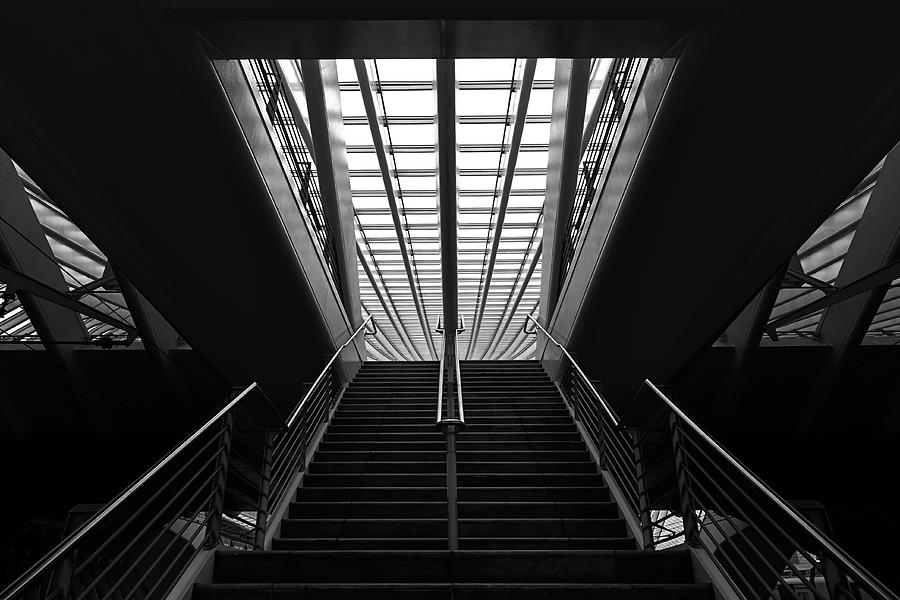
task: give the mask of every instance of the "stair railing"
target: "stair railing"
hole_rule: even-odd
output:
[[[198,555],[221,544],[244,550],[260,549],[270,526],[268,506],[274,506],[292,490],[286,488],[293,472],[304,469],[307,446],[321,430],[343,386],[339,384],[333,372],[335,359],[363,331],[368,332],[369,317],[338,350],[284,424],[276,409],[255,382],[242,389],[230,391],[227,404],[0,593],[0,600],[158,600],[167,596]]]
[[[456,460],[456,435],[465,428],[465,421],[458,347],[458,334],[465,331],[465,319],[460,315],[460,325],[455,331],[457,335],[452,335],[452,341],[448,343],[448,332],[442,327],[439,321],[435,331],[443,335],[443,344],[439,368],[436,426],[445,436],[446,444],[447,504],[448,524],[448,550],[458,550],[458,505],[457,498],[458,492]],[[448,381],[447,389],[446,416],[444,412],[444,389],[445,367]],[[456,398],[454,402],[454,390]]]
[[[786,600],[898,600],[898,596],[871,575],[810,520],[782,498],[694,422],[667,395],[647,379],[629,410],[629,423],[624,425],[568,352],[534,318],[528,317],[535,325],[528,333],[542,332],[567,358],[570,368],[560,388],[600,456],[602,470],[624,494],[623,510],[640,522],[644,547],[650,549],[670,546],[677,538],[702,552],[738,598]]]

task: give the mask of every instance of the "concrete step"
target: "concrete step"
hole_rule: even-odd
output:
[[[467,584],[423,584],[395,583],[373,584],[327,584],[198,584],[194,591],[196,600],[270,600],[302,597],[317,600],[361,599],[374,600],[404,598],[421,598],[447,600],[476,600],[480,599],[503,600],[561,599],[574,600],[590,599],[627,600],[712,600],[712,590],[708,584],[549,584],[527,583]]]
[[[447,551],[398,552],[255,552],[251,553],[222,550],[217,554],[213,578],[218,583],[299,583],[336,581],[377,583],[402,580],[421,583],[463,582],[476,583],[501,583],[505,581],[554,583],[689,583],[692,569],[688,552],[616,551],[581,551],[571,552],[549,551],[462,551],[451,553]]]

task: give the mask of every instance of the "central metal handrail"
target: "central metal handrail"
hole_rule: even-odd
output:
[[[444,348],[442,350],[439,365],[439,382],[437,404],[437,412],[436,423],[439,427],[441,422],[445,420],[443,416],[443,386],[446,351],[446,333],[439,320],[434,332],[444,334],[443,339]],[[462,390],[460,366],[458,347],[458,336],[454,336],[454,367],[457,403],[458,417],[453,418],[464,425],[465,424],[463,394]],[[464,316],[460,315],[460,325],[456,330],[457,334],[464,332],[466,328]]]
[[[458,346],[458,334],[466,330],[464,318],[460,315],[460,326],[456,328],[453,338],[453,347],[447,345],[448,332],[441,328],[440,319],[434,331],[443,334],[443,344],[439,366],[439,378],[436,423],[437,428],[444,434],[446,442],[446,473],[448,540],[448,549],[452,551],[458,550],[458,524],[456,446],[456,435],[465,428],[465,421]],[[451,398],[448,402],[447,418],[443,414],[443,387],[445,359],[451,350],[454,364],[450,367],[448,375],[455,379],[458,415],[454,414],[454,404]]]

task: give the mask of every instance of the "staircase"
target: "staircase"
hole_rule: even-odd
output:
[[[461,362],[467,427],[458,437],[459,509],[459,552],[447,552],[445,440],[434,426],[438,370],[437,363],[369,363],[364,366],[346,392],[269,552],[218,551],[212,583],[195,585],[193,600],[265,600],[298,596],[312,598],[518,598],[592,598],[712,600],[711,587],[693,582],[690,556],[684,551],[638,551],[560,396],[538,363],[519,361]]]

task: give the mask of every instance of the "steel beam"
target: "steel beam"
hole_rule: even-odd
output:
[[[583,157],[587,150],[594,132],[598,124],[600,115],[604,104],[604,99],[614,78],[611,71],[615,61],[608,63],[602,86],[597,97],[597,100],[591,110],[591,112],[586,121],[584,129],[580,151],[580,155]]]
[[[716,414],[721,428],[728,428],[735,424],[734,416],[743,402],[744,390],[748,376],[748,366],[751,359],[758,349],[768,320],[771,314],[784,280],[788,265],[787,261],[770,279],[726,329],[726,340],[735,348],[730,367],[730,375],[722,387],[716,407]]]
[[[900,198],[900,144],[888,153],[835,282],[839,290],[825,297],[829,300],[839,295],[850,298],[843,302],[829,306],[822,316],[818,330],[822,341],[833,346],[831,373],[836,375],[847,363],[848,358],[858,348],[886,293],[890,282],[900,275],[900,270],[892,265],[900,266]],[[849,297],[853,290],[866,288],[866,290]]]
[[[35,296],[73,313],[85,315],[112,326],[124,330],[131,338],[136,337],[140,334],[134,327],[122,321],[97,310],[70,297],[67,293],[63,293],[5,264],[0,263],[0,281],[7,283],[7,289],[19,293],[24,292],[30,295]],[[48,338],[48,343],[61,339],[54,336]],[[59,329],[53,329],[54,334]]]
[[[484,311],[489,295],[497,255],[501,239],[508,204],[514,178],[517,161],[529,103],[536,65],[536,59],[528,59],[525,64],[511,140],[504,181],[493,238],[493,242],[485,276],[482,294],[478,301],[477,312],[473,324],[466,356],[470,359],[476,346]]]
[[[42,340],[48,342],[60,341],[87,340],[88,334],[80,317],[82,305],[68,295],[69,290],[59,266],[55,259],[42,227],[29,201],[21,180],[10,158],[0,149],[0,260],[6,264],[0,268],[10,291],[21,291],[20,300],[36,331]]]
[[[413,266],[410,260],[409,253],[401,222],[392,180],[375,105],[374,90],[366,69],[365,61],[356,59],[354,63],[366,112],[367,119],[372,137],[393,222],[410,289],[426,343],[433,360],[437,359],[437,353],[431,336],[431,332],[413,273]]]
[[[182,342],[181,336],[168,321],[133,284],[129,278],[119,271],[114,276],[121,286],[121,291],[142,340],[144,349],[149,355],[155,369],[180,401],[196,406],[200,405],[199,399],[205,396],[210,397],[220,392],[223,380],[215,377],[214,372],[208,371],[201,372],[178,361],[175,350]]]
[[[837,291],[783,316],[769,322],[766,327],[767,334],[777,341],[777,328],[797,321],[820,310],[832,308],[851,299],[856,299],[862,295],[879,295],[883,297],[888,285],[894,280],[900,277],[900,260],[896,260],[842,287]],[[856,344],[860,342],[874,314],[866,318],[859,309],[855,319],[845,325],[853,325],[860,338]],[[880,300],[867,308],[877,311]],[[838,340],[845,345],[849,343],[848,339],[842,338]],[[855,302],[851,307],[858,306]]]
[[[384,333],[383,329],[376,326],[374,336],[381,348],[380,353],[392,360],[398,361],[406,359],[403,354]],[[374,324],[374,316],[365,303],[361,301],[361,305],[362,309],[365,313],[364,318],[372,316]]]
[[[436,63],[437,133],[437,159],[438,167],[437,194],[439,206],[439,218],[442,288],[443,318],[446,344],[445,351],[449,351],[455,346],[458,318],[457,244],[458,240],[457,221],[457,201],[458,187],[456,161],[456,110],[455,105],[456,87],[455,62],[451,59],[438,59]]]
[[[586,59],[557,59],[553,95],[546,195],[544,207],[544,249],[541,279],[541,294],[540,321],[548,323],[556,305],[562,276],[561,254],[563,249],[577,185],[585,112],[586,99],[590,73],[590,61]]]
[[[539,243],[525,277],[517,295],[502,326],[497,328],[491,341],[481,359],[494,358],[492,354],[505,334],[516,313],[516,311],[523,297],[535,269],[541,259],[543,244],[543,239]]]
[[[334,249],[342,301],[348,317],[354,328],[361,323],[361,315],[352,201],[336,62],[332,60],[303,60],[300,66],[303,76],[310,121],[310,131],[313,147],[309,150],[314,154],[322,202],[333,238]],[[296,124],[300,116],[298,128],[302,126],[302,117],[291,92],[285,88],[285,95]],[[279,64],[279,70],[284,81],[284,75]]]
[[[367,277],[380,302],[385,313],[409,353],[408,359],[415,360],[417,356],[419,360],[424,360],[418,350],[409,338],[398,313],[395,320],[395,318],[388,306],[381,291],[377,285],[371,270],[365,259],[362,250],[357,243],[357,255],[359,263],[362,266]],[[392,299],[391,300],[391,307],[396,312]],[[385,290],[389,292],[385,285]]]

